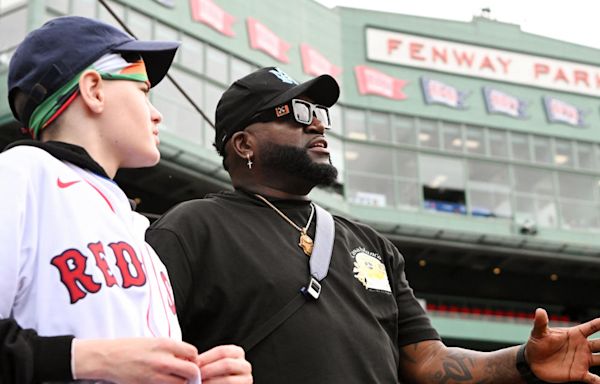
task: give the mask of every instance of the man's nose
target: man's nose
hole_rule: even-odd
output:
[[[305,132],[310,133],[317,133],[322,134],[324,133],[326,128],[325,127],[321,121],[317,118],[315,114],[313,114],[313,117],[311,123],[307,126],[305,128]]]

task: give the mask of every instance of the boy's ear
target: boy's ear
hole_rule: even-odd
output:
[[[89,110],[94,113],[100,113],[104,110],[105,102],[105,91],[103,85],[103,80],[101,76],[97,71],[89,69],[84,71],[80,77],[79,82],[79,92],[82,100]]]

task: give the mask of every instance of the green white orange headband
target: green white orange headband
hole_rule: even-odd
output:
[[[137,61],[131,62],[126,61],[120,54],[114,53],[110,53],[103,56],[83,71],[82,71],[39,105],[31,115],[28,130],[34,139],[38,138],[40,132],[58,118],[75,99],[79,92],[78,84],[82,73],[86,70],[91,69],[96,70],[104,80],[126,80],[150,83],[143,60],[140,57]]]

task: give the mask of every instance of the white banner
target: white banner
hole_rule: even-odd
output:
[[[366,28],[367,59],[393,64],[414,67],[494,80],[588,95],[600,96],[600,66],[596,66],[501,50],[396,32],[371,28]]]

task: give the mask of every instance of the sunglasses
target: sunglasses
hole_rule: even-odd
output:
[[[294,120],[299,123],[305,125],[311,125],[314,116],[320,121],[325,128],[330,129],[331,127],[331,121],[328,107],[316,104],[300,99],[293,99],[289,102],[281,105],[274,108],[259,112],[250,119],[248,125],[258,122],[266,122],[273,121],[277,119],[283,119]]]

